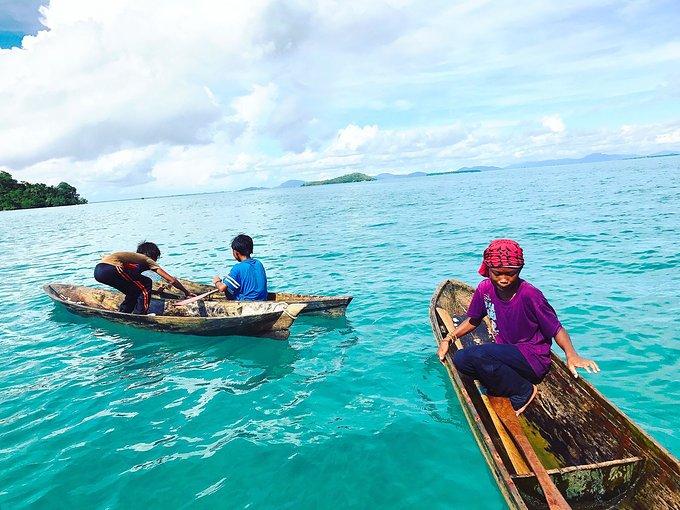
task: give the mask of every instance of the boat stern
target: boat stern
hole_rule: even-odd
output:
[[[288,304],[284,309],[281,314],[279,318],[272,327],[272,330],[288,330],[292,325],[299,315],[307,306],[306,304],[298,303]]]

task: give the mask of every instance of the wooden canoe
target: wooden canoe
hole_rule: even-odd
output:
[[[520,417],[525,432],[556,486],[574,509],[646,509],[663,510],[680,509],[680,465],[675,458],[627,417],[583,378],[573,379],[562,361],[553,353],[551,371],[539,386],[538,396]],[[456,348],[452,345],[446,365],[454,388],[474,436],[509,507],[513,509],[543,509],[547,506],[535,476],[530,472],[520,473],[515,469],[508,453],[474,381],[453,368],[451,356]],[[439,285],[431,300],[429,314],[435,339],[438,345],[448,332],[436,312],[436,308],[443,308],[457,321],[463,320],[473,292],[472,288],[462,282],[447,280]],[[461,339],[464,346],[492,341],[485,320],[475,331]]]
[[[279,292],[273,292],[268,294],[268,301],[274,301],[283,302],[291,304],[296,303],[306,304],[307,306],[299,313],[304,314],[324,314],[334,316],[340,316],[344,315],[347,307],[352,300],[352,296],[329,296],[307,295]],[[183,294],[176,289],[165,282],[154,282],[152,291],[165,299],[184,299]],[[214,289],[214,286],[200,284],[192,281],[180,280],[187,290],[198,295]],[[207,297],[206,300],[215,301],[227,301],[224,294],[219,292]]]
[[[246,336],[264,336],[279,339],[286,339],[289,335],[289,328],[305,305],[273,302],[249,302],[219,301],[207,302],[199,301],[181,306],[170,300],[152,298],[148,315],[138,315],[119,312],[118,307],[123,298],[123,294],[102,289],[82,286],[53,283],[42,287],[53,301],[63,304],[70,312],[83,316],[95,316],[130,325],[161,331],[207,336],[241,335]]]

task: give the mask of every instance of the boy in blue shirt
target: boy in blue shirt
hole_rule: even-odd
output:
[[[265,270],[261,262],[250,257],[253,251],[253,240],[249,235],[240,234],[233,239],[231,245],[233,256],[239,262],[231,268],[229,275],[222,279],[218,276],[213,277],[213,283],[219,291],[224,292],[227,298],[239,301],[267,301],[267,282]]]

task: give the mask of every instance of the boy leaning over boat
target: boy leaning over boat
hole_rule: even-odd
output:
[[[177,279],[166,272],[156,263],[162,252],[155,243],[144,241],[138,245],[136,253],[130,252],[115,252],[103,257],[100,263],[95,266],[94,276],[97,281],[110,286],[125,294],[125,298],[119,307],[119,311],[124,313],[147,314],[149,309],[152,280],[141,273],[150,270],[155,272],[188,297],[193,295]]]
[[[231,245],[233,257],[238,261],[231,269],[228,275],[223,279],[218,276],[213,277],[213,283],[219,291],[224,293],[228,299],[243,301],[267,301],[267,279],[264,267],[259,260],[251,258],[254,246],[252,238],[244,234],[240,234],[232,240]]]
[[[456,351],[453,357],[454,364],[459,371],[480,381],[489,395],[508,397],[516,413],[522,413],[538,393],[536,386],[548,373],[550,366],[550,349],[553,338],[566,354],[568,367],[574,377],[578,377],[576,368],[584,368],[589,372],[598,372],[599,368],[595,362],[578,355],[567,332],[558,319],[555,311],[540,290],[519,277],[524,264],[523,250],[514,240],[499,239],[492,242],[485,251],[479,273],[486,278],[477,286],[467,312],[467,318],[439,345],[438,356],[442,362],[455,339],[471,332],[488,316],[491,323],[491,333],[496,342],[479,345],[472,345]]]

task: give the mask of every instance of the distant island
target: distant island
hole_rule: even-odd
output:
[[[40,183],[17,182],[8,172],[0,171],[0,210],[10,210],[48,207],[83,204],[88,201],[81,198],[74,187],[63,181],[55,187]]]
[[[278,188],[294,188],[301,187],[305,182],[306,181],[298,180],[289,180],[285,182],[278,186]]]
[[[314,181],[306,182],[301,186],[313,186],[333,184],[348,183],[353,182],[374,181],[377,179],[371,176],[361,173],[353,173],[345,175],[333,179]]]
[[[246,188],[240,189],[237,191],[252,191],[268,189],[269,188],[263,187],[248,187]]]
[[[500,170],[502,167],[488,166],[478,166],[474,167],[463,167],[456,170],[451,171],[435,172],[425,174],[428,176],[447,175],[451,174],[468,173],[472,173],[485,171],[496,170]]]
[[[581,158],[571,158],[520,162],[505,167],[491,166],[483,166],[462,167],[455,170],[446,170],[426,172],[418,171],[404,174],[382,173],[372,176],[362,173],[352,173],[330,179],[307,182],[300,180],[289,180],[273,188],[296,188],[332,184],[369,181],[393,181],[414,178],[492,171],[555,166],[577,164],[652,158],[658,158],[672,156],[679,156],[680,152],[674,151],[665,151],[647,155],[593,153]],[[252,191],[271,188],[251,187],[237,191]]]
[[[673,156],[679,156],[680,152],[672,152],[664,151],[666,152],[661,152],[648,155],[640,156],[636,156],[626,159],[642,159],[657,158]]]
[[[418,177],[423,177],[429,175],[424,172],[413,172],[408,174],[400,174],[382,173],[375,176],[376,180],[391,180],[407,178]]]
[[[680,155],[678,152],[670,152],[667,151],[643,156],[627,154],[615,154],[593,153],[578,159],[569,158],[526,162],[513,164],[504,168],[508,169],[523,168],[530,168],[568,165],[586,163],[594,163],[612,161],[628,160],[654,158],[674,156]]]
[[[505,167],[509,169],[522,168],[529,168],[567,165],[585,163],[592,163],[621,160],[626,159],[634,159],[634,155],[611,154],[593,153],[581,158],[576,159],[572,158],[546,160],[538,161],[521,162]]]

